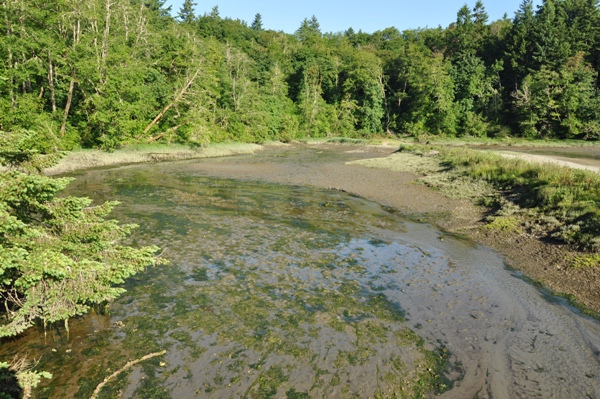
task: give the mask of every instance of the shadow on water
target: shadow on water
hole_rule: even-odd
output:
[[[7,368],[0,368],[0,397],[8,399],[12,398],[15,399],[19,399],[23,398],[23,390],[20,386],[18,382],[16,372],[11,369]]]
[[[95,201],[120,200],[113,217],[141,225],[129,242],[136,245],[160,245],[171,264],[150,269],[126,281],[127,293],[110,306],[110,316],[90,315],[74,322],[71,341],[53,334],[45,345],[38,332],[30,332],[20,343],[2,348],[6,354],[25,348],[41,359],[38,367],[52,372],[56,378],[36,391],[36,398],[87,398],[102,379],[131,360],[166,348],[167,356],[144,362],[119,376],[103,390],[104,397],[149,398],[285,398],[424,397],[439,393],[443,397],[569,397],[562,394],[595,395],[600,391],[593,350],[600,335],[597,324],[569,318],[504,269],[502,260],[495,254],[468,241],[407,220],[391,210],[345,193],[312,188],[213,178],[186,173],[186,161],[164,169],[155,165],[81,173],[70,189],[72,194],[91,196]]]

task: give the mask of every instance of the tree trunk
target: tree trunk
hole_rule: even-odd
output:
[[[112,3],[108,0],[107,0],[105,4],[106,15],[105,20],[105,24],[103,36],[102,41],[100,59],[101,64],[100,67],[100,82],[102,85],[106,84],[107,75],[106,70],[106,62],[108,55],[108,43],[110,31],[111,7]]]
[[[11,106],[14,107],[16,106],[16,102],[14,90],[14,73],[12,72],[13,66],[13,55],[11,50],[9,47],[8,52],[8,62],[9,70],[11,70],[10,76],[9,87],[9,94],[11,101]]]
[[[71,78],[69,87],[67,100],[64,111],[60,131],[61,138],[65,134],[66,130],[66,124],[71,105],[72,101],[75,81],[75,79],[73,75]]]
[[[166,354],[166,350],[163,351],[152,353],[135,360],[127,362],[124,367],[116,371],[109,376],[104,379],[96,388],[93,393],[90,399],[96,399],[102,389],[108,382],[116,377],[121,373],[131,367],[139,363],[148,359]]]
[[[50,90],[52,113],[55,114],[56,112],[56,99],[55,94],[54,75],[53,64],[49,54],[48,55],[48,86]]]
[[[199,72],[199,69],[197,69],[192,77],[185,84],[181,91],[178,94],[173,101],[166,106],[143,131],[143,134],[145,134],[164,116],[167,111],[177,103],[190,87],[197,76]],[[143,135],[140,135],[136,140],[139,142]]]

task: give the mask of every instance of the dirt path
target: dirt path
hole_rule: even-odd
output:
[[[517,158],[536,163],[548,163],[577,169],[594,171],[595,172],[600,172],[600,161],[583,158],[574,158],[551,155],[541,155],[528,153],[508,151],[498,151],[499,154],[508,158]]]

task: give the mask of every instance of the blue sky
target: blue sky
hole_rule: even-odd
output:
[[[351,27],[356,31],[360,29],[368,33],[394,26],[400,30],[440,26],[445,27],[456,20],[456,13],[465,3],[472,8],[477,0],[396,0],[336,0],[332,1],[322,0],[276,1],[272,0],[196,0],[196,15],[208,14],[218,4],[220,16],[243,20],[250,24],[257,13],[261,14],[264,28],[293,33],[300,25],[303,19],[315,15],[320,23],[322,32],[342,32]],[[505,12],[511,20],[523,0],[484,0],[484,5],[491,21],[502,18]],[[166,5],[172,5],[172,15],[176,15],[184,0],[167,0]],[[542,0],[534,0],[534,7],[541,4]]]

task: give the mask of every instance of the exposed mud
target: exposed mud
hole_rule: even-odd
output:
[[[552,398],[600,397],[600,327],[596,321],[577,316],[556,298],[550,304],[545,297],[526,283],[509,275],[504,268],[501,258],[484,249],[450,240],[450,245],[440,244],[462,268],[458,272],[452,269],[430,270],[431,280],[422,276],[409,283],[406,288],[387,293],[392,298],[411,298],[410,317],[415,326],[429,326],[418,332],[443,343],[464,364],[464,380],[444,396],[456,398],[472,397],[487,398],[543,397]],[[255,156],[194,162],[189,163],[185,169],[193,173],[332,188],[368,198],[426,220],[431,220],[450,231],[469,232],[478,239],[503,249],[512,265],[536,276],[535,270],[548,271],[547,260],[555,267],[562,254],[559,250],[547,251],[551,246],[526,237],[516,237],[520,245],[510,245],[511,239],[505,237],[501,240],[477,228],[483,212],[466,200],[450,199],[423,186],[411,184],[416,175],[383,170],[372,170],[359,166],[345,165],[348,160],[390,155],[396,148],[374,147],[355,148],[322,145],[309,148],[277,148]],[[443,241],[433,232],[425,230],[416,245]],[[447,287],[438,291],[440,280]],[[535,247],[541,248],[531,254],[527,251]],[[411,227],[411,237],[415,234],[416,225]],[[595,304],[593,294],[590,303]]]
[[[552,248],[527,237],[514,238],[522,245],[510,247],[511,238],[487,236],[479,228],[482,211],[467,200],[451,199],[414,182],[415,174],[345,164],[352,160],[388,156],[397,147],[297,146],[274,147],[255,155],[118,168],[113,170],[82,172],[73,186],[74,194],[86,193],[97,200],[116,199],[124,202],[117,209],[119,219],[142,224],[134,239],[138,244],[157,244],[166,249],[172,265],[152,269],[127,282],[128,293],[114,304],[111,320],[90,317],[74,323],[75,339],[55,337],[51,349],[33,332],[27,338],[35,344],[34,355],[44,356],[41,366],[57,364],[70,372],[56,376],[56,385],[42,388],[38,397],[83,397],[108,374],[126,361],[160,349],[168,349],[166,358],[138,366],[118,380],[107,394],[116,397],[194,397],[205,398],[260,397],[286,398],[417,397],[434,393],[420,391],[418,386],[437,387],[454,384],[441,398],[600,398],[600,323],[566,306],[563,300],[541,291],[505,267],[505,260],[523,270],[548,269],[539,262],[560,258],[560,251],[526,252],[533,246]],[[499,247],[506,245],[507,258],[456,233],[467,233]],[[286,183],[286,187],[261,185],[257,182]],[[439,365],[445,367],[445,380],[437,375]],[[435,222],[443,231],[417,220]],[[345,195],[342,191],[375,201]],[[239,180],[210,180],[216,177]]]

